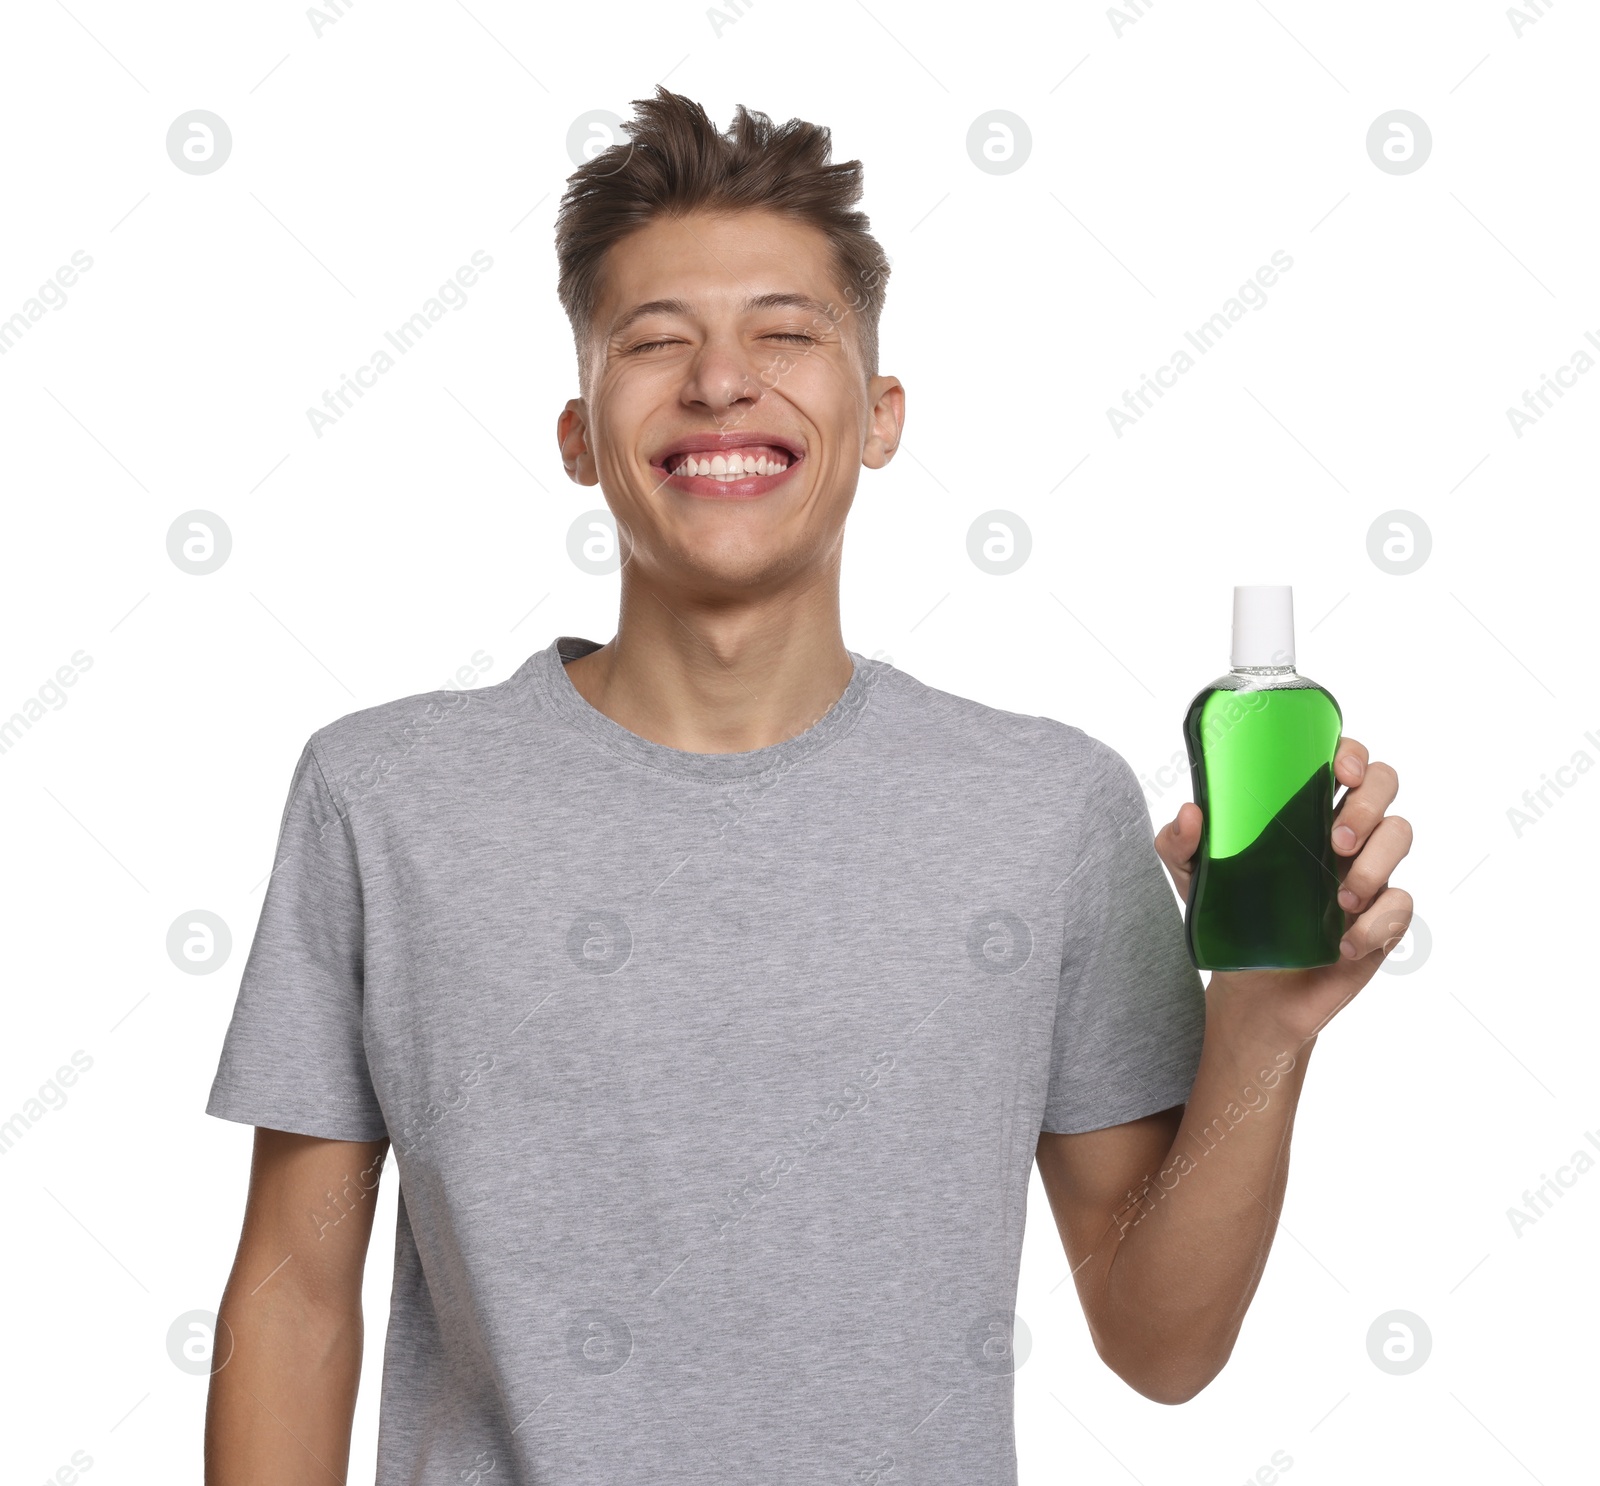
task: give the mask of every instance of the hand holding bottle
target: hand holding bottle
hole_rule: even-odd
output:
[[[1409,851],[1414,833],[1406,818],[1385,813],[1398,794],[1398,774],[1388,763],[1370,763],[1367,747],[1352,738],[1341,736],[1333,765],[1336,782],[1348,787],[1334,815],[1331,840],[1341,882],[1338,900],[1349,921],[1340,943],[1340,958],[1334,963],[1301,970],[1219,970],[1212,973],[1211,987],[1224,991],[1231,1006],[1260,1017],[1299,1041],[1311,1037],[1371,980],[1385,956],[1403,938],[1412,916],[1411,894],[1389,885],[1389,876]],[[1188,901],[1193,860],[1200,845],[1203,817],[1199,806],[1185,802],[1171,821],[1157,833],[1155,844],[1180,896]]]

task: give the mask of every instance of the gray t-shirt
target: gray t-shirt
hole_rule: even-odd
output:
[[[349,714],[312,734],[294,772],[272,875],[206,1111],[226,1119],[332,1139],[391,1139],[401,1189],[378,1442],[380,1484],[655,1486],[712,1480],[1002,1486],[1015,1481],[1011,1331],[1029,1176],[1038,1132],[1100,1129],[1185,1102],[1199,1062],[1205,1003],[1135,775],[1116,752],[1075,727],[963,700],[853,651],[854,676],[831,710],[802,734],[748,753],[692,754],[636,736],[584,701],[562,666],[598,644],[561,636],[496,686],[412,697]],[[304,1242],[315,1245],[328,1217],[308,1216]]]

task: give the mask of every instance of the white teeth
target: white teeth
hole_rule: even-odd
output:
[[[746,478],[752,475],[762,476],[781,473],[789,467],[789,460],[781,456],[754,455],[733,453],[726,455],[719,453],[704,457],[688,456],[679,462],[674,472],[680,475],[716,478],[725,482]]]

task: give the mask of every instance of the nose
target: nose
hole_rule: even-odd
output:
[[[751,408],[767,390],[757,376],[760,368],[750,349],[738,335],[727,333],[710,336],[689,365],[682,395],[684,404],[709,410],[712,415],[719,418]]]

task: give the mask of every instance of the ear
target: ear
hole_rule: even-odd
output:
[[[869,433],[863,450],[862,461],[864,467],[876,469],[886,465],[900,443],[904,420],[904,388],[897,378],[890,376],[876,376],[868,382],[868,394],[873,400]]]
[[[598,474],[595,460],[589,445],[587,410],[582,397],[569,400],[558,418],[557,433],[563,465],[570,479],[581,485],[594,485],[598,483]]]

